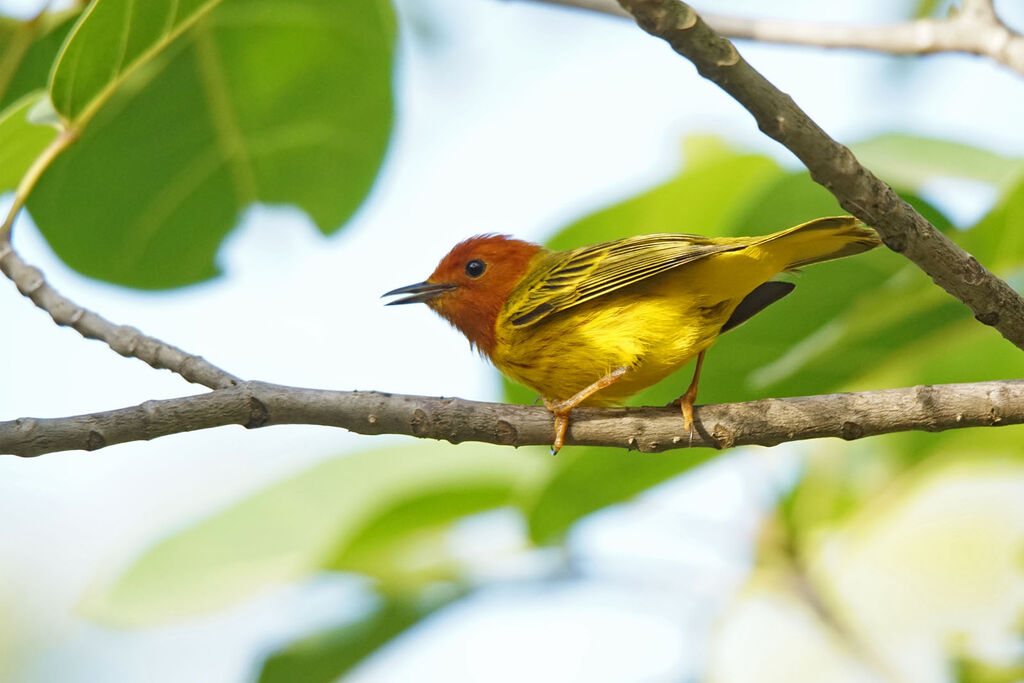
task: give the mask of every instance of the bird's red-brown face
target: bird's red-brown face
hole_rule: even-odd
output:
[[[484,235],[471,238],[456,245],[440,262],[435,270],[426,281],[392,290],[383,296],[404,294],[409,295],[388,304],[425,303],[463,333],[475,347],[490,357],[494,347],[496,318],[509,295],[527,272],[530,262],[542,248],[537,245],[501,235]]]

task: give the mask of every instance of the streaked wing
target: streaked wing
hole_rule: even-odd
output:
[[[520,327],[534,324],[551,314],[591,300],[643,280],[712,254],[745,248],[746,244],[731,243],[721,244],[702,236],[679,234],[652,234],[603,243],[581,248],[565,253],[534,280],[525,284],[526,290],[515,299],[509,318],[513,325]]]

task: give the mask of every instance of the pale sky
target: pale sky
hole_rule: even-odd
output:
[[[293,385],[497,399],[497,377],[454,331],[423,307],[383,308],[379,293],[424,278],[453,243],[478,232],[505,232],[540,241],[571,220],[657,184],[679,168],[679,142],[686,134],[711,132],[794,166],[793,157],[758,132],[749,115],[662,43],[620,20],[511,0],[403,0],[397,84],[398,121],[388,159],[371,196],[349,227],[325,240],[299,212],[285,208],[253,209],[220,253],[226,276],[209,283],[165,294],[141,293],[87,280],[62,266],[25,216],[16,224],[15,243],[26,260],[40,266],[59,290],[89,308],[198,354],[240,376]],[[79,681],[242,681],[265,649],[337,617],[325,606],[352,594],[351,585],[325,580],[311,587],[285,586],[236,610],[159,629],[117,632],[81,620],[71,612],[84,591],[163,535],[197,520],[286,474],[338,453],[405,441],[396,437],[364,437],[324,428],[277,427],[253,432],[229,427],[85,453],[50,454],[34,460],[0,458],[0,632],[16,628],[20,683]],[[622,581],[587,581],[537,592],[521,586],[499,590],[450,611],[371,660],[351,677],[361,683],[404,680],[580,681],[677,680],[701,665],[704,629],[720,604],[742,579],[757,511],[785,474],[785,450],[723,456],[715,465],[578,525],[571,541],[582,555]],[[739,44],[747,59],[804,107],[829,133],[845,143],[890,130],[945,137],[1023,155],[1024,79],[981,59],[939,55],[915,65],[874,55]],[[9,284],[0,288],[6,334],[0,337],[0,419],[65,415],[132,405],[147,399],[200,393],[200,389],[55,326]],[[776,16],[868,21],[899,17],[898,2],[824,3],[805,1],[771,4]],[[972,195],[952,206],[943,192],[934,199],[965,221],[984,209]],[[485,532],[514,541],[522,531],[512,516],[498,514]],[[717,13],[768,14],[764,2],[714,2]],[[411,11],[437,31],[432,41],[408,30]],[[0,11],[28,5],[22,0],[2,0]]]

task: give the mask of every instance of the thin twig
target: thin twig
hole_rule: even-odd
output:
[[[750,112],[763,132],[781,143],[796,155],[810,171],[811,177],[834,195],[842,207],[878,230],[887,246],[914,262],[945,290],[968,306],[980,322],[993,326],[1006,338],[1020,348],[1024,348],[1024,299],[1006,283],[994,275],[940,232],[889,187],[859,163],[849,149],[832,139],[796,105],[792,98],[779,90],[746,62],[731,43],[714,32],[689,5],[677,0],[620,0],[621,5],[631,12],[644,30],[667,41],[674,50],[694,63],[701,75],[716,83]]]
[[[68,450],[96,450],[110,445],[233,424],[250,428],[286,424],[310,424],[339,427],[361,434],[397,434],[458,442],[475,441],[507,445],[549,445],[554,437],[552,415],[543,407],[474,402],[460,399],[306,389],[256,382],[247,383],[197,396],[155,401],[123,409],[63,418],[26,418],[0,423],[0,453],[25,456]],[[692,438],[682,430],[682,418],[677,408],[578,408],[573,412],[567,444],[620,447],[649,453],[691,446],[722,449],[742,445],[771,446],[790,441],[827,437],[850,440],[878,434],[912,430],[937,431],[976,426],[996,426],[1024,423],[1024,379],[966,384],[955,384],[700,406],[696,411],[697,432]]]
[[[859,49],[894,54],[914,55],[956,52],[985,56],[1024,75],[1024,35],[1014,31],[1003,23],[988,0],[964,0],[961,10],[945,18],[927,18],[904,22],[880,24],[848,24],[743,18],[702,13],[703,20],[717,32],[729,38],[837,49]],[[542,0],[547,3],[578,8],[619,17],[631,17],[615,0]]]
[[[187,353],[158,339],[145,335],[134,327],[115,324],[67,299],[49,284],[40,270],[25,263],[13,248],[10,241],[0,240],[0,270],[15,283],[21,293],[30,299],[35,305],[49,313],[56,324],[73,328],[85,338],[101,340],[122,356],[137,358],[158,369],[169,369],[191,382],[217,389],[233,386],[241,380],[197,356]]]

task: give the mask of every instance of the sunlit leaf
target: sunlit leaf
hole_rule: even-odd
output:
[[[324,567],[329,569],[355,571],[377,577],[391,585],[405,585],[458,578],[460,567],[451,554],[445,533],[452,522],[472,514],[513,504],[518,501],[524,485],[521,479],[497,476],[490,479],[473,477],[465,481],[446,482],[443,486],[402,497],[367,521],[363,527],[341,539],[325,560]]]
[[[373,182],[388,140],[392,110],[390,79],[395,22],[388,0],[299,0],[287,3],[253,0],[130,3],[125,0],[99,0],[76,29],[53,76],[53,97],[58,110],[84,128],[80,140],[55,160],[30,198],[28,207],[47,240],[65,262],[87,275],[135,287],[156,288],[189,284],[217,275],[216,251],[245,208],[254,201],[296,204],[327,234],[338,230],[359,206]]]
[[[46,96],[44,91],[38,91],[24,97],[0,113],[0,193],[16,188],[25,172],[43,149],[54,139],[57,133],[53,127],[34,125],[28,121],[28,114],[41,98]]]
[[[467,508],[464,500],[448,505],[439,494],[447,490],[503,490],[505,497],[484,499],[486,505],[503,503],[512,488],[530,489],[551,459],[521,450],[475,444],[458,447],[437,444],[418,444],[409,447],[360,453],[326,462],[283,482],[274,485],[154,545],[115,580],[92,593],[85,602],[85,611],[95,618],[116,623],[141,624],[187,616],[229,605],[279,582],[298,579],[321,568],[325,559],[336,558],[346,549],[374,546],[379,552],[391,541],[400,542],[415,532],[417,520],[405,513],[419,509],[425,513],[424,526],[434,528],[439,520],[480,508],[480,498]],[[366,533],[380,534],[380,538],[367,538]],[[432,508],[422,502],[433,499]]]

